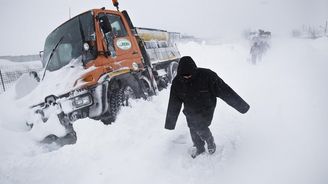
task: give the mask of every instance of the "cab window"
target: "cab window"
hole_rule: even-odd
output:
[[[116,37],[123,37],[127,36],[127,32],[121,19],[119,16],[111,14],[107,14],[108,17],[111,24],[113,35]]]

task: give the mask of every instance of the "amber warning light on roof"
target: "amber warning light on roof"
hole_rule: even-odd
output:
[[[119,9],[119,5],[118,0],[112,0],[113,5],[117,8],[118,11]]]

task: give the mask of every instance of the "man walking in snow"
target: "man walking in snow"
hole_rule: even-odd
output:
[[[198,68],[193,60],[190,56],[185,56],[180,59],[177,74],[172,83],[169,102],[166,117],[165,128],[170,130],[174,129],[183,103],[184,105],[183,113],[185,114],[193,143],[196,150],[191,156],[194,158],[205,152],[205,142],[206,142],[209,154],[213,154],[216,150],[215,142],[209,127],[211,123],[216,105],[216,97],[218,97],[237,110],[241,113],[246,113],[250,106],[235,92],[214,72],[209,69],[202,68]]]

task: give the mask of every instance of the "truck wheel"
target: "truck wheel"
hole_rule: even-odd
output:
[[[110,95],[109,96],[109,110],[104,116],[101,120],[103,123],[107,125],[112,123],[115,121],[118,114],[122,106],[130,106],[131,104],[131,99],[133,99],[140,98],[136,89],[133,88],[136,86],[128,84],[124,84],[118,89],[112,90]]]
[[[167,69],[167,73],[168,77],[170,83],[172,83],[173,79],[176,77],[177,73],[178,63],[174,61],[175,62],[171,62],[168,67]]]
[[[107,112],[103,115],[102,116],[101,121],[106,125],[108,125],[112,123],[116,120],[116,116],[119,110],[119,93],[119,89],[114,89],[116,90],[112,90],[111,93],[108,98],[109,100],[109,105],[108,103],[109,108]]]

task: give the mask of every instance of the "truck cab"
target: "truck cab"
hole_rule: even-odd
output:
[[[142,57],[136,38],[131,29],[130,29],[126,20],[121,12],[102,9],[94,9],[81,14],[71,19],[60,26],[51,33],[47,38],[45,44],[42,62],[46,70],[52,71],[57,70],[66,65],[73,59],[76,58],[81,57],[81,61],[84,67],[88,68],[92,66],[108,71],[114,71],[123,67],[135,70],[143,68]],[[93,76],[93,80],[87,82],[85,85],[94,85],[99,78],[100,73],[89,73]]]

